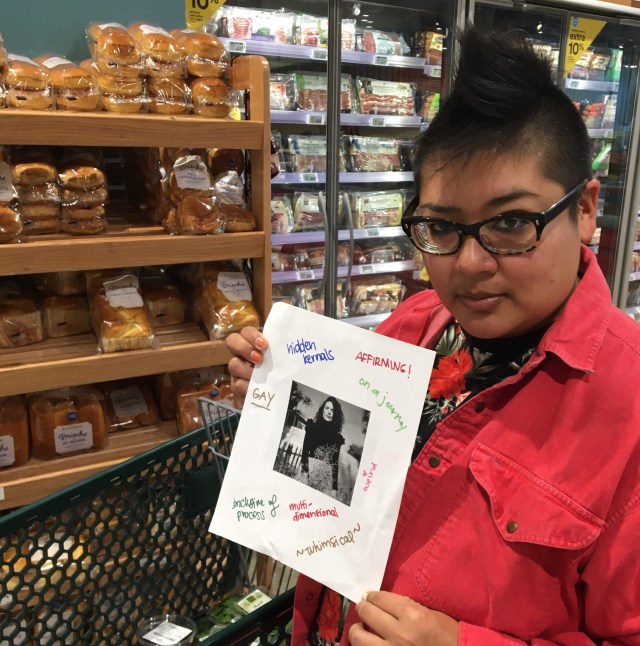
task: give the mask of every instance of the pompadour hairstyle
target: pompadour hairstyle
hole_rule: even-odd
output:
[[[568,191],[581,181],[591,177],[591,144],[583,120],[567,95],[555,85],[550,62],[536,54],[532,46],[522,37],[514,34],[486,35],[471,26],[460,38],[460,56],[455,81],[450,94],[429,127],[418,140],[414,157],[414,171],[416,186],[419,191],[424,168],[435,160],[434,172],[455,162],[465,164],[478,153],[499,154],[517,152],[538,158],[541,174],[560,183]]]

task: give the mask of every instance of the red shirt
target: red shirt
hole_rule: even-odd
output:
[[[582,646],[589,644],[640,644],[640,397],[635,395],[640,381],[640,326],[611,304],[610,292],[593,254],[583,247],[581,268],[582,280],[521,371],[476,395],[441,422],[409,470],[382,589],[400,594],[460,620],[460,646],[516,644]],[[433,347],[451,317],[433,291],[425,291],[404,302],[377,331],[413,344]],[[296,592],[293,646],[304,646],[317,608],[321,585],[301,575]],[[348,626],[358,618],[352,605],[341,643],[348,644]]]

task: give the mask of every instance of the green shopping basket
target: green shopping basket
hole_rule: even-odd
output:
[[[144,619],[166,613],[183,614],[195,620],[205,617],[212,606],[233,591],[249,592],[257,586],[269,595],[271,601],[219,631],[193,643],[205,645],[288,644],[296,574],[290,568],[207,532],[239,419],[238,411],[204,399],[200,404],[205,426],[104,471],[0,518],[0,646],[134,645],[136,631]]]

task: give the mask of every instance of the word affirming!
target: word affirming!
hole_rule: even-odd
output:
[[[368,472],[365,468],[363,471],[363,477],[366,479],[363,487],[363,491],[366,492],[369,488],[371,484],[375,470],[377,469],[377,464],[374,462],[372,462]]]
[[[405,374],[410,377],[411,371],[411,364],[408,364],[387,358],[362,352],[359,352],[354,359],[363,363],[370,364],[375,367],[382,367]]]
[[[298,354],[302,356],[304,364],[310,364],[336,360],[331,349],[323,348],[320,352],[315,341],[308,341],[302,338],[293,343],[287,343],[287,353],[294,355]]]
[[[335,535],[325,540],[317,541],[313,540],[311,545],[296,549],[296,556],[302,556],[306,555],[310,556],[323,550],[335,548],[347,545],[351,543],[355,544],[355,534],[361,530],[359,522],[353,530],[349,530],[346,534],[339,536]]]
[[[252,393],[252,397],[251,404],[255,406],[263,409],[269,411],[271,410],[270,407],[275,395],[266,391],[262,391],[258,388],[254,388]]]
[[[382,408],[384,405],[399,425],[395,432],[399,432],[406,429],[408,427],[403,423],[403,419],[401,415],[390,401],[386,401],[386,396],[388,393],[381,395],[380,390],[376,388],[372,388],[372,384],[364,378],[360,378],[359,384],[367,389],[377,400],[376,402],[378,407]]]

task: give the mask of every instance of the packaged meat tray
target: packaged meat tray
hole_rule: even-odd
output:
[[[297,306],[303,309],[319,314],[324,314],[325,307],[324,296],[321,283],[312,283],[297,286]],[[348,316],[348,310],[346,304],[345,292],[346,288],[346,281],[340,279],[337,284],[336,295],[336,312],[337,318],[344,318]]]
[[[423,31],[418,31],[413,36],[412,41],[411,52],[413,56],[425,58],[429,65],[442,65],[442,55],[445,35],[441,32]]]
[[[292,231],[321,230],[325,228],[325,211],[323,198],[321,192],[297,192],[294,194],[293,207],[293,224]]]
[[[353,192],[350,196],[354,228],[359,228],[389,226],[399,226],[404,208],[406,194],[402,191],[372,191],[370,192]]]
[[[282,234],[291,232],[293,228],[293,211],[291,201],[291,196],[286,194],[273,194],[271,201],[271,230],[272,234]]]
[[[270,110],[295,110],[295,83],[293,75],[289,74],[270,74]]]
[[[226,6],[221,8],[216,15],[218,27],[217,35],[240,40],[258,40],[283,44],[292,43],[294,32],[294,14],[290,12],[266,10],[255,8],[231,7]]]
[[[404,289],[401,282],[391,277],[377,277],[377,279],[370,279],[363,281],[354,282],[351,297],[351,316],[364,316],[374,314],[390,313],[396,308],[401,300]]]
[[[357,77],[356,82],[360,114],[411,116],[416,114],[415,99],[416,86],[412,83],[385,81],[363,77]]]
[[[355,172],[385,172],[402,170],[401,156],[398,142],[394,139],[372,137],[350,136],[347,141],[351,170]]]
[[[342,51],[354,51],[356,47],[356,20],[352,19],[343,19],[341,22],[341,47]]]
[[[320,73],[297,72],[294,74],[295,86],[295,109],[303,111],[318,111],[323,112],[327,110],[327,75]],[[340,108],[341,112],[350,112],[354,109],[355,101],[353,90],[353,86],[351,77],[347,75],[341,75]]]
[[[328,47],[328,18],[306,14],[297,14],[295,21],[295,37],[294,35],[295,44],[311,47]]]
[[[356,50],[374,54],[406,56],[410,54],[410,49],[402,35],[395,32],[387,32],[376,30],[365,29],[356,33]]]
[[[287,138],[287,148],[285,151],[286,167],[290,172],[309,173],[326,172],[326,140],[324,136],[306,135],[289,135]],[[340,171],[344,171],[345,167],[344,160],[341,155],[339,162]]]

